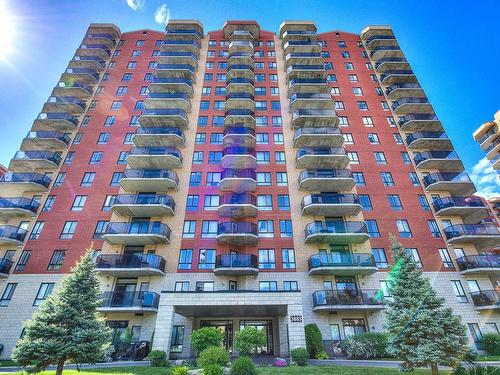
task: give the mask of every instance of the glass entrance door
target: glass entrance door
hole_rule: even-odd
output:
[[[274,355],[273,342],[273,329],[271,320],[257,321],[246,321],[242,320],[240,323],[240,330],[247,326],[255,327],[259,330],[264,332],[267,339],[267,341],[265,345],[261,347],[257,348],[257,353],[265,355]]]
[[[233,322],[229,320],[227,321],[215,321],[201,320],[200,323],[200,328],[209,327],[214,327],[220,330],[223,334],[223,345],[231,354],[233,351]]]

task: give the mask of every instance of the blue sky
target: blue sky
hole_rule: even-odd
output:
[[[500,192],[499,180],[485,161],[480,162],[484,155],[470,135],[480,123],[492,119],[494,112],[500,109],[500,50],[498,22],[500,1],[482,1],[474,3],[463,1],[379,1],[331,0],[319,1],[271,0],[259,1],[221,0],[217,1],[127,0],[57,0],[0,0],[0,4],[11,19],[11,30],[3,30],[0,24],[1,38],[10,33],[14,46],[3,48],[0,54],[0,124],[4,140],[0,152],[0,163],[7,165],[70,59],[90,22],[113,22],[124,31],[147,28],[162,30],[164,17],[199,19],[207,30],[220,29],[225,19],[256,19],[264,29],[276,31],[284,19],[313,19],[321,31],[340,30],[359,33],[365,26],[372,24],[391,24],[403,49],[467,169],[476,180],[479,190],[491,194]]]

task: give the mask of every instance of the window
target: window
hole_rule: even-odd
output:
[[[12,298],[17,286],[17,283],[7,283],[1,297],[0,298],[0,307],[4,307],[8,306]]]
[[[270,152],[268,151],[257,151],[256,154],[257,164],[269,164],[270,162]]]
[[[411,164],[411,160],[409,154],[406,152],[401,152],[400,154],[403,162],[404,164],[409,165]]]
[[[380,235],[378,227],[376,220],[365,220],[366,228],[367,226],[367,231],[370,237],[375,238],[381,237],[380,236]]]
[[[51,210],[55,202],[56,198],[57,197],[53,195],[49,195],[46,200],[42,209],[42,211],[47,212]]]
[[[124,75],[123,73],[122,80],[123,81],[130,81],[132,78],[132,73],[125,73]]]
[[[355,180],[356,186],[366,186],[366,183],[364,178],[364,174],[361,172],[353,172],[352,175],[353,179]]]
[[[53,253],[47,268],[48,271],[58,271],[61,269],[62,265],[66,252],[65,250],[55,250]]]
[[[256,144],[269,144],[269,134],[267,133],[257,133],[256,136]]]
[[[418,199],[421,206],[424,211],[428,211],[430,210],[430,206],[425,195],[418,195]]]
[[[211,281],[197,281],[195,285],[195,289],[197,292],[212,291],[214,290],[214,283]]]
[[[375,265],[379,268],[388,268],[388,264],[385,251],[383,248],[372,248],[372,253],[375,263]]]
[[[267,172],[258,172],[257,174],[256,172],[257,184],[257,185],[262,186],[271,186],[271,173]]]
[[[176,282],[175,285],[174,290],[178,292],[184,292],[189,291],[189,281],[183,281],[179,282]]]
[[[87,196],[83,195],[79,195],[75,196],[73,203],[71,207],[71,211],[82,211],[86,202],[87,198]]]
[[[223,154],[222,151],[210,151],[209,153],[208,164],[220,164],[222,157]]]
[[[276,151],[275,154],[275,158],[276,164],[286,164],[285,152],[283,151]]]
[[[106,195],[102,208],[102,211],[110,211],[112,206],[113,205],[116,198],[116,195]]]
[[[66,155],[64,162],[64,164],[70,165],[73,161],[75,157],[75,152],[71,151],[69,151]]]
[[[97,144],[107,144],[109,140],[110,136],[110,133],[100,133],[97,142]]]
[[[133,139],[134,133],[126,133],[124,138],[124,142],[122,143],[127,144],[133,144]]]
[[[405,248],[404,250],[407,256],[415,263],[417,267],[422,268],[423,266],[421,262],[419,254],[417,249],[415,248]]]
[[[298,282],[296,281],[284,281],[283,284],[283,289],[286,291],[298,291]]]
[[[287,186],[288,183],[287,178],[287,172],[276,172],[277,186]]]
[[[193,164],[202,164],[203,162],[204,156],[204,152],[202,151],[194,151],[192,161]]]
[[[121,108],[122,106],[122,101],[113,101],[111,106],[111,110],[117,110]]]
[[[140,50],[134,50],[131,55],[133,57],[135,57],[140,56],[141,52]]]
[[[468,303],[468,300],[464,289],[462,285],[460,280],[451,280],[453,290],[457,299],[460,303]]]
[[[354,142],[353,137],[351,133],[343,133],[342,135],[344,140],[344,144],[354,144]]]
[[[172,327],[171,343],[170,352],[173,353],[182,353],[183,349],[183,344],[185,328],[186,327],[177,325]]]
[[[59,172],[54,182],[54,187],[58,187],[62,186],[63,183],[66,175],[66,172]]]
[[[443,263],[444,268],[454,268],[454,266],[450,256],[447,248],[439,248],[438,251]]]
[[[144,96],[148,95],[149,91],[147,86],[141,86],[140,90],[139,95]],[[156,67],[156,63],[155,62],[151,62],[150,65],[151,67],[149,68],[154,69]]]
[[[350,163],[355,164],[359,164],[359,157],[357,153],[358,152],[347,152],[347,155],[350,161]]]
[[[334,106],[335,110],[344,110],[345,108],[344,103],[341,101],[335,101],[335,105]]]
[[[194,238],[195,234],[196,226],[196,221],[192,220],[185,220],[184,222],[183,229],[183,233],[182,237],[185,238]]]
[[[350,82],[359,82],[358,78],[356,74],[349,74],[348,77]],[[364,103],[365,105],[367,104],[365,103]],[[361,106],[360,109],[362,109]],[[359,104],[358,105],[359,107]],[[367,107],[366,108],[367,110]]]
[[[220,199],[219,195],[205,195],[204,200],[204,210],[217,210],[219,206]]]
[[[339,126],[341,127],[345,127],[349,126],[349,122],[348,117],[344,116],[338,116],[339,120]]]
[[[199,206],[199,196],[197,195],[188,195],[187,197],[186,210],[189,211],[197,211]]]
[[[384,153],[382,152],[374,152],[374,157],[377,164],[387,164],[387,161]]]
[[[53,283],[42,283],[40,286],[33,304],[33,306],[37,306],[41,304],[52,292],[55,284]]]
[[[274,144],[284,144],[284,140],[283,133],[274,133],[273,136],[273,140]]]
[[[96,151],[91,154],[91,157],[89,161],[89,164],[99,164],[102,159],[103,155],[103,152],[101,151]]]
[[[216,250],[214,249],[200,249],[199,252],[198,265],[198,269],[204,270],[205,269],[214,269],[215,267],[215,260]]]
[[[358,195],[359,204],[361,205],[363,210],[368,211],[373,209],[371,201],[369,195],[365,194],[362,194]]]
[[[400,145],[403,144],[403,140],[400,134],[398,133],[394,133],[393,136],[394,139],[396,144]]]
[[[414,186],[420,186],[420,182],[416,173],[417,172],[408,172],[408,174],[410,181],[413,185]]]
[[[197,133],[195,137],[195,144],[205,144],[206,140],[206,133]]]
[[[123,173],[121,172],[114,172],[112,176],[111,183],[110,181],[110,186],[119,186],[119,183],[123,175]]]
[[[380,172],[380,176],[383,184],[385,186],[394,186],[394,181],[391,173],[389,172]]]
[[[369,133],[368,136],[368,140],[370,143],[371,144],[380,144],[379,138],[377,134],[375,133]]]
[[[258,195],[257,198],[257,204],[258,210],[272,210],[272,195],[268,194],[270,195]]]
[[[81,182],[80,186],[84,187],[88,187],[92,186],[96,173],[94,172],[85,172]]]
[[[94,239],[102,239],[102,237],[105,233],[107,226],[109,222],[107,221],[97,221],[93,236]]]
[[[77,226],[77,222],[75,221],[66,221],[63,227],[63,229],[61,233],[59,238],[62,239],[72,239],[75,232]]]
[[[441,237],[441,234],[438,226],[436,221],[433,219],[432,219],[427,220],[427,221],[429,229],[431,232],[432,236],[437,238]]]
[[[36,221],[34,225],[29,238],[31,240],[35,240],[39,238],[44,226],[45,222],[43,221]]]
[[[346,62],[344,63],[346,70],[354,70],[354,66],[353,63],[349,62]]]
[[[190,176],[190,180],[189,182],[190,186],[199,186],[201,185],[202,177],[202,173],[200,172],[191,172]]]
[[[353,87],[352,90],[354,95],[357,96],[362,96],[363,94],[362,88],[360,87]]]
[[[219,172],[208,172],[207,175],[207,186],[218,186],[221,179],[221,173]]]
[[[275,253],[274,249],[259,249],[259,268],[266,269],[274,269],[276,265],[275,257]]]
[[[277,282],[275,281],[260,281],[259,284],[259,291],[276,291],[277,289]]]
[[[402,219],[398,219],[397,221],[396,219],[396,225],[400,235],[400,237],[404,238],[408,238],[412,237],[412,233],[411,231],[408,223],[407,220]]]
[[[126,86],[119,86],[116,92],[117,97],[118,96],[122,96],[126,94],[128,90],[128,87]]]
[[[279,221],[280,227],[280,237],[284,237],[288,238],[293,237],[292,224],[291,220],[281,220]]]
[[[144,101],[140,100],[135,103],[135,105],[134,110],[139,111],[144,109]]]
[[[290,204],[289,197],[286,193],[286,195],[278,195],[278,207],[280,211],[289,211],[290,209]]]
[[[285,249],[281,249],[282,265],[283,269],[295,269],[296,267],[295,256],[294,249],[283,248]]]
[[[178,269],[181,270],[187,270],[191,269],[192,259],[192,249],[180,249],[179,256]]]
[[[401,203],[400,199],[398,195],[389,195],[387,196],[389,204],[392,210],[399,211],[403,210],[403,207]]]
[[[261,237],[265,237],[270,238],[274,237],[274,228],[273,221],[271,220],[259,220],[258,223],[258,236]]]
[[[29,259],[31,256],[31,250],[23,250],[19,258],[15,268],[15,271],[24,271]]]
[[[218,221],[214,220],[204,220],[202,223],[202,229],[201,238],[214,238],[217,236],[218,228]]]

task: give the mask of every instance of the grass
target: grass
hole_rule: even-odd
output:
[[[3,360],[1,361],[0,362],[0,368],[3,367],[7,367],[16,366],[16,363],[14,361],[10,360]]]
[[[477,357],[477,361],[500,361],[500,355],[480,355]]]

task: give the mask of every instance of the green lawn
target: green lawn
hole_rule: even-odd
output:
[[[500,355],[495,356],[493,355],[479,355],[477,359],[477,361],[500,361]]]
[[[3,367],[7,367],[16,366],[15,362],[10,360],[3,360],[5,361],[0,361],[0,368]]]

